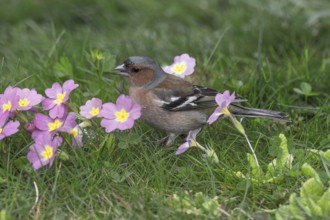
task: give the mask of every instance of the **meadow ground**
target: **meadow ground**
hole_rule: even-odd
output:
[[[22,127],[20,132],[0,141],[0,219],[189,219],[193,218],[202,219],[224,218],[261,219],[281,218],[283,212],[290,216],[294,210],[283,209],[278,211],[279,207],[289,204],[289,196],[296,192],[299,198],[313,196],[313,188],[311,194],[300,195],[302,185],[310,178],[301,169],[303,164],[308,163],[317,171],[325,191],[329,186],[328,161],[318,154],[311,153],[311,149],[326,151],[330,148],[330,85],[330,4],[327,0],[307,1],[270,1],[245,0],[149,1],[145,0],[127,1],[86,0],[58,1],[16,0],[7,2],[1,1],[0,14],[0,92],[10,85],[22,88],[35,88],[41,94],[55,82],[63,83],[66,79],[73,79],[80,86],[70,95],[70,105],[73,111],[78,112],[80,106],[93,97],[98,97],[104,102],[115,101],[121,92],[127,93],[127,82],[119,76],[109,73],[115,65],[132,55],[144,55],[154,58],[163,65],[171,64],[174,56],[187,53],[197,60],[196,73],[186,80],[222,91],[226,90],[235,91],[237,96],[247,98],[249,106],[288,112],[292,121],[286,125],[269,120],[246,119],[242,123],[257,155],[261,168],[266,175],[257,177],[255,165],[247,156],[250,151],[244,138],[227,119],[204,128],[197,138],[200,144],[214,149],[219,159],[219,163],[211,162],[199,149],[191,149],[181,156],[175,156],[176,149],[185,139],[181,136],[173,147],[163,148],[154,142],[165,135],[139,121],[131,130],[108,134],[94,121],[92,127],[86,129],[84,148],[72,148],[69,142],[65,142],[60,148],[63,154],[57,157],[53,166],[34,171],[25,157],[32,140]],[[306,218],[313,217],[326,218],[327,206],[319,202],[320,213],[307,205],[307,199],[301,202],[297,212]],[[277,136],[284,133],[288,144],[282,143],[294,157],[292,162],[285,161],[271,173],[268,167],[274,158],[287,157]],[[97,50],[105,58],[98,62],[91,55]],[[329,190],[322,198],[330,198]],[[245,178],[238,176],[237,172],[244,174]],[[39,193],[36,203],[36,187]]]

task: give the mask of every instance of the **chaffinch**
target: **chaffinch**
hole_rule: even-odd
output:
[[[141,119],[154,128],[165,131],[169,134],[166,143],[167,146],[172,145],[176,137],[180,134],[184,134],[196,129],[200,128],[207,123],[208,117],[212,113],[216,106],[215,97],[218,91],[205,87],[194,85],[176,76],[165,73],[159,64],[153,60],[147,57],[135,56],[125,60],[123,64],[116,67],[115,70],[120,70],[119,74],[128,77],[130,85],[129,88],[129,94],[135,103],[141,105],[142,109]],[[232,103],[229,111],[236,116],[249,117],[257,117],[274,119],[284,121],[289,121],[286,113],[272,111],[260,109],[248,108]],[[243,100],[236,99],[236,103]]]

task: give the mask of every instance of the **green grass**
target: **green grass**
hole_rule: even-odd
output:
[[[25,157],[32,140],[23,130],[15,135],[0,141],[0,208],[8,219],[70,219],[110,219],[115,218],[130,219],[188,219],[194,218],[213,219],[212,215],[207,212],[200,216],[189,215],[170,205],[168,199],[175,194],[183,196],[185,191],[190,191],[191,199],[197,191],[210,198],[217,196],[222,209],[229,213],[231,219],[253,217],[261,219],[275,216],[273,211],[281,204],[287,204],[290,194],[298,191],[304,177],[298,173],[302,164],[307,161],[319,170],[323,170],[322,164],[307,154],[307,149],[329,149],[329,145],[322,146],[330,131],[330,86],[330,45],[329,16],[330,4],[323,0],[299,5],[289,1],[259,1],[255,0],[211,1],[114,1],[90,0],[58,1],[16,0],[9,3],[0,2],[0,57],[1,93],[9,84],[21,87],[35,88],[41,93],[55,82],[62,82],[71,78],[80,85],[73,93],[70,99],[75,111],[90,98],[99,96],[104,102],[113,101],[119,96],[122,79],[107,72],[100,76],[89,55],[92,50],[98,49],[107,55],[108,59],[103,68],[107,71],[127,57],[134,55],[147,55],[157,60],[162,64],[170,64],[176,55],[188,53],[197,59],[197,73],[187,80],[222,91],[227,89],[249,100],[248,106],[284,111],[290,114],[293,123],[285,125],[266,120],[244,120],[243,124],[254,147],[263,170],[274,157],[270,152],[271,138],[283,132],[289,141],[289,151],[295,155],[292,172],[286,173],[282,181],[260,185],[235,177],[234,172],[248,173],[250,168],[245,154],[250,152],[244,139],[227,119],[207,127],[197,138],[202,145],[213,147],[219,158],[219,164],[215,164],[204,158],[201,151],[193,149],[180,156],[175,156],[174,152],[184,139],[180,137],[172,148],[162,148],[154,142],[165,135],[140,122],[131,130],[108,135],[97,124],[92,128],[83,148],[74,149],[67,143],[60,147],[69,155],[69,160],[56,159],[53,167],[33,171]],[[306,97],[293,91],[306,81],[318,95]],[[35,181],[39,190],[39,199],[35,208]],[[317,9],[321,9],[329,13],[320,15]],[[123,89],[127,92],[127,81]]]

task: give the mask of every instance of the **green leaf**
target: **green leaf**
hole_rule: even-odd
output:
[[[200,217],[197,219],[209,219],[211,214],[213,220],[214,218],[215,217],[219,217],[221,213],[220,213],[219,209],[220,205],[218,201],[218,197],[216,196],[212,198],[209,197],[203,194],[202,192],[198,192],[193,195],[192,196],[189,192],[185,191],[184,193],[180,195],[174,194],[171,196],[167,198],[166,202],[169,207],[175,211],[187,214],[191,217],[189,218]]]
[[[313,92],[312,93],[312,88],[310,84],[306,82],[302,82],[300,85],[300,88],[295,88],[293,89],[294,91],[295,92],[302,95],[309,96],[317,96],[320,94]]]
[[[220,205],[217,200],[219,199],[216,197],[214,197],[214,198],[204,202],[202,205],[202,206],[205,210],[206,214],[207,212],[212,214],[212,216],[218,216],[220,215],[219,208]]]
[[[4,183],[8,180],[1,177],[0,178],[0,184]]]
[[[206,201],[205,200],[204,196],[202,192],[198,192],[196,193],[195,194],[195,199],[197,204],[202,204]]]
[[[328,150],[322,154],[323,157],[330,162],[330,150]]]
[[[121,178],[119,173],[115,171],[111,171],[110,175],[115,183],[120,183]]]
[[[297,88],[293,88],[294,92],[299,93],[297,94],[305,95],[305,93],[301,90]]]
[[[305,204],[304,206],[305,210],[308,210],[309,215],[314,216],[321,217],[322,215],[322,211],[321,207],[317,204],[318,203],[310,198],[304,198],[306,199],[300,198],[301,204],[300,202],[300,206],[304,205],[301,203],[304,202]]]
[[[289,200],[289,204],[288,206],[290,211],[289,215],[290,215],[292,219],[305,219],[304,211],[297,205],[298,201],[298,199],[296,193],[292,193],[290,196]],[[288,217],[288,214],[287,215]]]
[[[310,199],[316,202],[320,199],[323,194],[325,190],[323,184],[319,182],[316,178],[311,178],[304,182],[300,190],[300,193],[301,199],[306,203],[303,204],[308,205],[307,202],[308,204],[308,199]]]
[[[110,135],[109,133],[105,139],[106,140],[105,145],[104,145],[106,149],[108,149],[111,153],[112,151],[114,146],[115,140],[114,136],[111,132]]]
[[[318,173],[308,164],[304,164],[301,169],[305,176],[312,177],[303,183],[300,189],[300,198],[294,193],[290,195],[289,204],[288,206],[281,206],[276,212],[276,219],[285,219],[285,211],[287,211],[286,215],[291,217],[288,219],[322,219],[330,216],[330,187],[326,190],[324,186],[319,177]],[[289,213],[287,207],[289,207]]]
[[[326,138],[322,139],[320,143],[322,148],[329,148],[330,146],[330,134],[328,134],[328,136]]]
[[[279,147],[281,150],[278,155],[276,163],[277,166],[281,166],[281,168],[287,165],[289,157],[288,149],[287,144],[287,140],[284,134],[280,134],[279,137],[281,141]]]
[[[257,166],[256,162],[252,154],[247,153],[247,158],[250,165],[252,171],[252,175],[253,179],[262,181],[264,180],[264,176],[263,172],[261,168]]]
[[[320,94],[318,93],[313,92],[305,94],[307,96],[318,96]]]
[[[55,75],[56,75],[60,78],[63,77],[67,77],[65,76],[72,78],[73,76],[73,67],[68,57],[64,56],[65,57],[61,57],[59,61],[55,63],[54,67]]]
[[[104,59],[102,60],[103,70],[103,71],[108,72],[112,71],[114,69],[116,61],[115,56],[111,55],[113,54],[108,53],[104,53]]]
[[[17,169],[19,170],[23,170],[28,172],[31,171],[31,167],[29,162],[26,157],[27,156],[22,156],[14,160],[14,164]]]
[[[61,160],[66,161],[70,159],[69,155],[63,150],[58,149],[56,153],[56,154]]]
[[[281,151],[281,147],[280,149],[279,147],[281,143],[281,140],[279,136],[275,136],[271,138],[270,141],[271,146],[268,149],[268,151],[269,155],[275,157],[279,155]]]
[[[303,94],[307,94],[311,93],[312,89],[311,85],[309,83],[303,82],[300,84],[301,92],[302,90]]]
[[[275,214],[275,216],[276,220],[285,220],[289,219],[288,216],[289,214],[290,216],[290,207],[288,206],[283,206],[285,205],[281,206],[280,206],[279,210],[278,208]]]
[[[321,208],[323,213],[323,216],[330,216],[330,185],[327,190],[322,196],[319,200],[318,203],[318,204]]]
[[[129,148],[129,143],[125,140],[123,140],[119,142],[118,145],[119,148],[124,150]]]
[[[281,134],[277,137],[272,139],[271,141],[273,146],[273,150],[272,151],[274,155],[275,151],[277,153],[277,157],[270,163],[269,163],[267,168],[266,179],[268,179],[282,176],[285,168],[290,169],[292,168],[293,155],[289,154],[287,145],[287,140],[284,134]],[[274,148],[277,147],[277,149]]]
[[[127,171],[125,171],[121,174],[115,171],[112,171],[111,170],[110,175],[112,178],[113,182],[117,183],[121,183],[127,179],[132,173]]]
[[[266,179],[269,179],[275,177],[276,161],[276,159],[275,159],[270,163],[268,164],[267,168],[266,177],[265,175]]]
[[[301,169],[303,174],[307,177],[312,177],[314,178],[321,183],[321,182],[320,178],[318,174],[308,163],[305,163],[303,164]]]
[[[219,163],[219,160],[217,155],[213,149],[208,147],[206,149],[206,155],[204,155],[208,158],[212,160],[211,161],[215,163]]]
[[[0,213],[0,220],[7,220],[8,218],[6,212],[6,210],[1,210]]]

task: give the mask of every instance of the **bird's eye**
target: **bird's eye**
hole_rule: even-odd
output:
[[[132,72],[137,73],[141,70],[140,69],[135,67],[133,67],[132,70]]]

